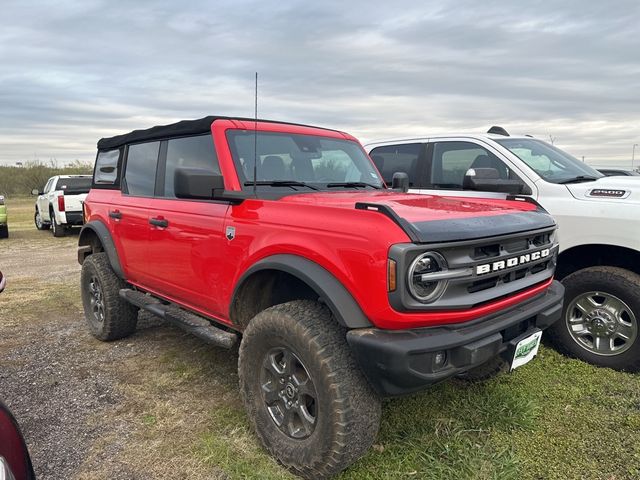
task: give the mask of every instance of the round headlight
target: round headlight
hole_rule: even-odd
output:
[[[409,269],[408,276],[408,284],[410,292],[419,302],[428,303],[433,302],[441,296],[445,289],[447,284],[447,280],[430,280],[428,275],[446,270],[446,261],[438,252],[427,252],[418,256],[412,263]]]

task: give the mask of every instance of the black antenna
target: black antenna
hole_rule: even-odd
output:
[[[257,127],[258,105],[258,72],[255,72],[255,94],[254,117],[254,168],[253,177],[254,175],[253,190],[254,196],[257,196],[256,192],[257,180],[257,162],[258,158],[257,151]]]

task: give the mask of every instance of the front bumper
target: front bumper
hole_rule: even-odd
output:
[[[382,396],[395,396],[414,392],[480,365],[497,355],[506,353],[516,339],[527,333],[545,329],[561,317],[564,288],[558,281],[553,281],[549,288],[542,294],[506,311],[491,315],[463,324],[398,331],[370,328],[349,330],[347,340],[361,369],[375,390]],[[447,355],[444,364],[436,365],[436,353]]]

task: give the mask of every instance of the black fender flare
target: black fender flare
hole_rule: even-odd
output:
[[[112,268],[119,278],[124,279],[124,275],[121,266],[116,248],[108,228],[101,220],[92,220],[84,225],[80,231],[78,243],[79,247],[78,254],[78,260],[81,265],[86,255],[86,247],[91,245],[86,241],[91,231],[96,235],[100,242],[104,251],[107,255]]]
[[[305,283],[318,294],[319,299],[329,307],[337,321],[342,325],[350,329],[371,327],[372,325],[354,298],[335,276],[318,264],[305,258],[289,254],[278,254],[261,259],[244,272],[234,288],[231,305],[235,302],[236,297],[245,281],[253,274],[262,270],[273,270],[282,271],[297,278]]]

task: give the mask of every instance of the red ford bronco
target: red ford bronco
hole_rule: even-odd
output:
[[[92,188],[84,204],[85,224],[80,234],[78,258],[82,265],[81,286],[86,319],[93,335],[104,342],[125,337],[135,332],[138,309],[147,310],[215,345],[230,348],[241,338],[239,353],[240,390],[251,422],[264,446],[283,464],[305,478],[323,478],[336,474],[365,453],[377,436],[381,412],[380,398],[414,392],[455,375],[475,380],[525,363],[536,355],[542,330],[560,318],[564,288],[553,279],[557,250],[554,220],[536,204],[528,201],[447,198],[405,194],[406,180],[398,174],[396,189],[388,189],[356,138],[341,132],[302,125],[208,116],[99,140]]]

